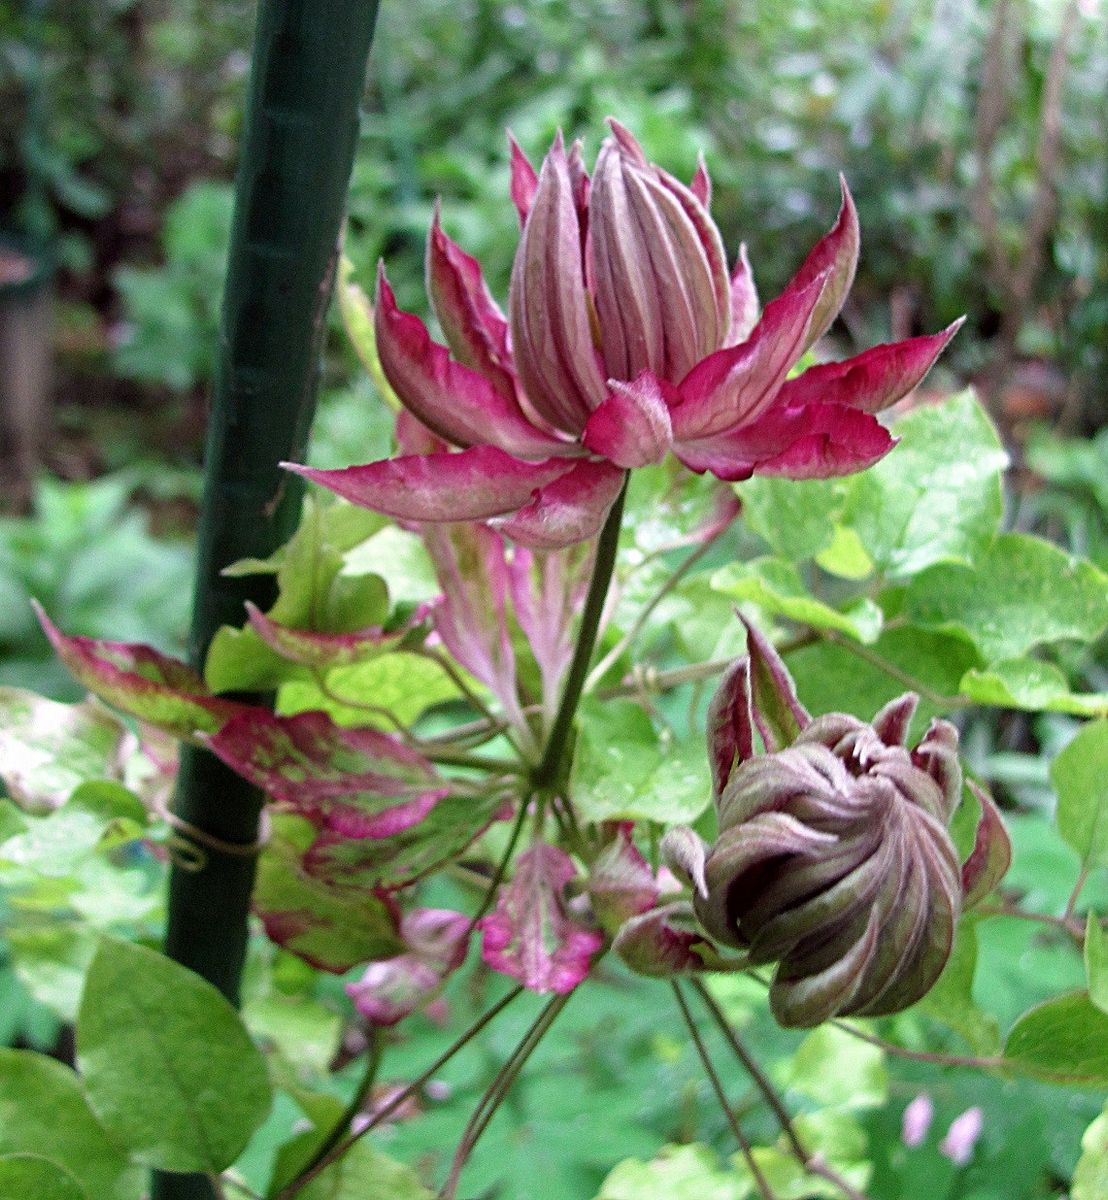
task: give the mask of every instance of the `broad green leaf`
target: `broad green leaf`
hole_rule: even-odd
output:
[[[389,957],[403,952],[394,914],[385,902],[362,886],[345,886],[312,876],[303,867],[303,855],[315,838],[316,830],[304,819],[280,814],[273,819],[272,839],[259,859],[253,902],[271,940],[323,970],[340,973],[369,960]]]
[[[890,579],[907,579],[932,564],[945,561],[972,563],[988,546],[997,533],[1002,512],[1001,473],[1008,461],[992,422],[969,390],[938,405],[917,408],[897,421],[893,430],[901,442],[884,460],[849,481],[842,523],[853,528],[880,572]]]
[[[41,922],[21,921],[10,928],[6,935],[12,949],[16,975],[36,1001],[53,1011],[61,1020],[71,1023],[75,1020],[85,976],[95,950],[95,936],[83,923]],[[67,890],[66,900],[76,885],[71,883]]]
[[[862,642],[871,643],[879,636],[883,619],[881,609],[871,600],[861,599],[854,602],[845,610],[836,609],[813,596],[805,586],[796,567],[779,559],[761,558],[748,563],[734,563],[719,570],[711,578],[712,587],[735,600],[755,603],[767,613],[820,629],[834,629]]]
[[[57,1162],[39,1155],[25,1154],[0,1155],[0,1198],[6,1200],[90,1200],[87,1193],[72,1173]]]
[[[1056,757],[1050,768],[1051,782],[1058,796],[1056,818],[1058,829],[1064,839],[1077,853],[1087,869],[1108,865],[1108,718],[1084,726],[1072,740]]]
[[[643,709],[630,701],[614,700],[601,704],[591,700],[582,705],[580,727],[571,780],[575,808],[588,821],[647,819],[667,824],[692,822],[707,807],[711,796],[711,781],[707,753],[700,737],[677,742],[660,738]]]
[[[308,710],[323,710],[341,725],[384,725],[383,718],[372,709],[387,709],[403,725],[411,725],[426,709],[445,701],[459,698],[457,687],[439,666],[427,658],[404,652],[396,652],[362,663],[336,668],[327,674],[327,684],[330,695],[325,695],[311,682],[294,681],[284,684],[279,691],[277,710],[282,714],[289,715]],[[333,697],[341,697],[346,703],[340,702]]]
[[[874,572],[874,565],[855,529],[836,525],[833,540],[816,558],[817,564],[830,574],[843,579],[860,580],[868,578]]]
[[[1108,934],[1097,915],[1091,911],[1088,915],[1084,944],[1084,955],[1090,1000],[1101,1010],[1108,1013]]]
[[[1108,576],[1084,559],[1074,558],[1042,539],[1018,533],[1002,534],[978,559],[974,567],[946,564],[931,567],[917,576],[908,587],[905,611],[910,620],[938,629],[961,630],[973,640],[989,664],[1022,657],[1036,645],[1067,639],[1091,642],[1108,626]]]
[[[335,1164],[328,1168],[299,1193],[303,1200],[433,1200],[433,1194],[421,1182],[415,1171],[378,1150],[368,1138],[363,1138]]]
[[[425,546],[419,536],[390,523],[379,532],[344,553],[344,571],[354,575],[375,574],[385,578],[392,603],[417,603],[434,597],[441,591]]]
[[[992,1055],[999,1047],[999,1029],[996,1019],[975,1005],[972,992],[977,959],[976,918],[969,916],[960,921],[952,954],[937,983],[919,1003],[919,1010],[962,1036],[976,1055]]]
[[[666,1146],[649,1162],[631,1158],[625,1159],[614,1167],[605,1180],[596,1200],[743,1200],[751,1194],[748,1184],[737,1174],[724,1169],[713,1151],[705,1145],[695,1143],[690,1145]]]
[[[962,679],[960,689],[965,696],[979,704],[1038,711],[1055,711],[1081,716],[1097,716],[1108,712],[1108,694],[1071,694],[1065,675],[1052,664],[1029,658],[1017,658],[996,663],[986,670],[972,669]]]
[[[1026,1012],[1016,1023],[1009,1034],[1004,1050],[1005,1059],[1033,1074],[1058,1081],[1100,1086],[1108,1085],[1108,1014],[1095,1006],[1086,992],[1074,992],[1045,1002]]]
[[[243,1009],[243,1019],[253,1035],[260,1040],[274,1045],[286,1059],[298,1069],[306,1068],[322,1077],[327,1074],[339,1043],[343,1022],[339,1014],[319,1001],[304,995],[285,995],[275,988],[267,995],[248,1000]]]
[[[888,1080],[884,1051],[830,1025],[823,1025],[807,1035],[794,1054],[782,1067],[783,1082],[824,1106],[834,1107],[865,1108],[883,1104],[888,1097]]]
[[[204,675],[207,686],[218,692],[237,690],[270,690],[292,680],[308,678],[310,674],[307,668],[294,664],[283,658],[264,642],[250,625],[240,629],[222,625],[216,632],[209,647],[205,665]]]
[[[843,710],[868,721],[882,705],[918,685],[942,697],[956,697],[962,676],[979,661],[971,645],[963,638],[937,633],[910,624],[884,631],[863,658],[848,645],[818,644],[787,655],[787,664],[797,683],[799,697],[812,714]],[[947,711],[946,707],[923,697],[912,726],[919,732],[931,717]]]
[[[842,504],[842,487],[834,480],[790,480],[767,477],[755,477],[737,486],[737,491],[743,503],[743,514],[747,524],[767,542],[775,555],[793,562],[801,562],[812,558],[831,545],[835,536],[834,516]]]
[[[1105,1111],[1091,1123],[1081,1140],[1082,1154],[1073,1176],[1071,1194],[1072,1200],[1103,1200],[1108,1194],[1108,1105]]]
[[[103,939],[89,970],[77,1020],[77,1056],[90,1104],[107,1129],[139,1162],[168,1171],[217,1172],[231,1165],[268,1113],[272,1098],[265,1060],[251,1041],[236,1011],[212,985],[186,968],[149,949],[123,941]]]
[[[800,1115],[794,1120],[794,1127],[806,1148],[826,1161],[859,1191],[865,1191],[873,1170],[867,1160],[867,1135],[850,1112],[826,1110]],[[827,1179],[808,1173],[782,1143],[771,1147],[754,1147],[753,1155],[777,1200],[813,1200],[817,1197],[838,1200],[842,1195],[842,1189]],[[736,1172],[751,1180],[751,1196],[758,1196],[743,1155],[734,1154],[731,1161]]]
[[[0,778],[12,799],[29,810],[48,810],[63,805],[77,785],[89,780],[118,777],[122,767],[121,749],[127,731],[116,716],[92,700],[74,705],[62,704],[20,689],[0,687]]]
[[[122,1151],[115,1145],[91,1111],[76,1074],[58,1061],[33,1052],[0,1049],[0,1154],[35,1154],[57,1163],[79,1179],[90,1195],[89,1200],[137,1200],[142,1186],[141,1173],[131,1166]],[[14,1193],[14,1197],[33,1197],[35,1193]]]

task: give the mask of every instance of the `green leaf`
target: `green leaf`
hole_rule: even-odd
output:
[[[882,1105],[888,1097],[888,1081],[884,1051],[832,1026],[824,1025],[814,1030],[805,1038],[792,1057],[783,1067],[784,1083],[825,1106],[834,1107],[864,1108]]]
[[[381,724],[381,717],[357,705],[368,705],[389,710],[403,726],[413,724],[428,708],[445,701],[460,698],[456,686],[439,666],[427,658],[404,652],[395,652],[365,662],[336,668],[327,674],[327,685],[330,695],[325,695],[311,682],[294,681],[284,684],[279,691],[277,710],[283,716],[309,710],[324,710],[339,724],[349,725]],[[341,697],[347,704],[334,700],[335,696]]]
[[[1058,796],[1056,819],[1059,831],[1064,839],[1078,853],[1086,870],[1108,865],[1108,718],[1084,726],[1072,740],[1056,757],[1050,768],[1051,782]]]
[[[54,1059],[27,1051],[0,1049],[0,1154],[39,1154],[74,1174],[90,1192],[90,1200],[137,1200],[142,1186],[141,1174],[130,1165],[126,1157],[112,1142],[89,1108],[76,1073]],[[35,1196],[36,1192],[15,1192],[12,1199]]]
[[[143,1164],[170,1171],[220,1172],[234,1161],[269,1111],[272,1095],[264,1059],[251,1041],[236,1011],[211,984],[186,968],[149,949],[122,941],[103,939],[89,970],[77,1020],[77,1056],[90,1104],[107,1129]]]
[[[755,477],[737,486],[747,524],[767,542],[775,555],[793,562],[800,562],[814,557],[832,545],[836,530],[833,517],[842,504],[842,487],[835,480],[790,480],[767,477]]]
[[[960,690],[965,696],[979,704],[1036,711],[1054,711],[1089,717],[1108,713],[1108,694],[1071,694],[1065,675],[1052,664],[1029,658],[1017,658],[1000,662],[985,670],[972,669],[961,679]]]
[[[433,1194],[422,1183],[414,1170],[376,1149],[368,1138],[362,1138],[337,1162],[323,1172],[299,1194],[305,1200],[433,1200]]]
[[[818,565],[831,575],[848,580],[862,580],[868,578],[874,572],[874,566],[855,529],[836,525],[834,536],[830,544],[815,558]]]
[[[1101,1086],[1108,1084],[1108,1014],[1095,1006],[1086,992],[1076,992],[1050,1000],[1029,1010],[1016,1023],[1009,1034],[1004,1050],[1005,1059],[1035,1075],[1056,1081]]]
[[[308,874],[303,867],[303,855],[317,835],[313,826],[301,817],[275,816],[271,839],[259,860],[253,903],[271,939],[320,969],[340,973],[369,960],[390,957],[402,952],[403,946],[396,931],[395,917],[385,902],[361,886],[346,887]]]
[[[869,599],[858,599],[845,611],[836,609],[813,596],[805,586],[796,567],[779,559],[762,558],[746,563],[734,563],[719,570],[711,578],[712,587],[733,599],[755,603],[768,613],[819,629],[834,629],[862,642],[871,643],[879,636],[883,619],[881,609]]]
[[[794,1122],[797,1133],[811,1153],[819,1156],[860,1191],[866,1190],[872,1171],[867,1156],[868,1146],[865,1132],[850,1112],[823,1110],[815,1113],[799,1115]],[[780,1144],[770,1147],[755,1147],[752,1154],[777,1200],[813,1200],[817,1197],[838,1200],[843,1194],[842,1189],[828,1179],[807,1172],[788,1149]],[[736,1172],[751,1180],[751,1195],[757,1195],[746,1162],[739,1153],[731,1158]]]
[[[658,736],[643,708],[628,700],[614,700],[603,703],[587,700],[581,707],[580,730],[572,770],[571,786],[576,809],[587,821],[628,820],[652,820],[665,824],[690,823],[707,807],[712,794],[707,753],[700,737],[678,742]]]
[[[742,1200],[750,1194],[749,1186],[738,1175],[722,1168],[716,1155],[708,1146],[695,1143],[690,1145],[665,1146],[648,1162],[632,1158],[625,1159],[615,1166],[605,1180],[596,1200]]]
[[[1096,914],[1092,912],[1088,914],[1084,944],[1084,955],[1090,1000],[1101,1010],[1108,1013],[1108,935]]]
[[[1072,1200],[1101,1200],[1108,1195],[1108,1106],[1105,1111],[1091,1123],[1081,1139],[1082,1153],[1073,1176],[1071,1194]]]
[[[1090,642],[1108,626],[1108,576],[1085,560],[1072,557],[1042,539],[1012,532],[998,537],[973,568],[949,564],[931,567],[917,576],[908,587],[905,610],[908,618],[932,628],[963,631],[974,641],[989,664],[1022,657],[1036,645],[1067,639]]]
[[[42,1156],[27,1154],[0,1155],[0,1198],[7,1200],[21,1200],[32,1197],[36,1200],[89,1200],[88,1195],[73,1174],[58,1163]]]
[[[939,405],[920,407],[902,417],[892,429],[901,442],[887,458],[849,481],[842,523],[853,528],[879,571],[889,579],[907,579],[932,564],[945,561],[972,563],[988,546],[997,533],[1002,513],[1001,473],[1008,461],[992,422],[969,390]]]
[[[0,777],[13,800],[29,810],[48,810],[63,805],[77,785],[89,780],[118,777],[121,767],[120,750],[127,731],[118,718],[94,701],[65,705],[17,688],[0,687]]]

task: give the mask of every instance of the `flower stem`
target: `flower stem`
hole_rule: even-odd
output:
[[[776,1195],[754,1157],[752,1147],[727,1099],[723,1086],[712,1063],[677,980],[672,980],[671,985],[683,1018],[692,1038],[695,1048],[730,1127],[739,1145],[747,1165],[763,1200],[777,1200]]]
[[[596,643],[599,627],[615,564],[627,486],[627,476],[599,535],[591,580],[583,611],[577,642],[560,703],[540,761],[533,773],[532,780],[537,790],[549,789],[558,782],[570,733]]]

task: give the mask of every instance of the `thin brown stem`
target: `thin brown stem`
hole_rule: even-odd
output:
[[[826,1179],[839,1189],[848,1200],[868,1200],[864,1193],[860,1192],[819,1156],[810,1152],[800,1138],[782,1098],[701,980],[693,979],[692,984],[734,1053],[775,1115],[794,1156],[805,1170]]]
[[[495,1113],[518,1077],[527,1061],[570,999],[572,991],[554,997],[548,1002],[487,1088],[466,1125],[453,1158],[449,1176],[440,1194],[440,1200],[454,1200],[462,1170]]]
[[[359,1130],[350,1133],[332,1147],[330,1151],[308,1169],[302,1172],[278,1193],[274,1200],[290,1200],[328,1167],[340,1158],[365,1134],[382,1123],[422,1088],[438,1071],[470,1042],[497,1016],[525,991],[522,986],[516,986],[481,1016],[422,1073],[381,1108]]]
[[[1089,871],[1087,867],[1083,866],[1078,875],[1073,888],[1068,898],[1062,920],[1067,923],[1073,919],[1077,901],[1088,879]]]
[[[729,1102],[694,1021],[678,982],[674,979],[671,984],[676,1000],[695,1047],[721,1108],[738,1143],[744,1158],[763,1200],[778,1200],[753,1154],[753,1149],[742,1128]]]
[[[999,1055],[990,1057],[951,1055],[942,1053],[912,1050],[887,1041],[840,1020],[830,1022],[836,1027],[858,1039],[880,1048],[892,1056],[914,1061],[950,1066],[989,1069],[1011,1066],[1012,1064]]]

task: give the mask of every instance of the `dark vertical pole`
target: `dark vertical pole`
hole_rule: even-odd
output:
[[[199,668],[215,630],[223,623],[241,624],[246,598],[267,607],[266,579],[226,579],[219,571],[243,556],[266,556],[289,537],[298,519],[302,491],[295,478],[277,468],[278,461],[302,459],[314,407],[325,316],[333,281],[339,234],[358,130],[358,115],[376,14],[376,0],[260,0],[221,326],[219,362],[208,436],[190,660]],[[206,978],[237,1004],[255,862],[251,854],[224,854],[200,842],[201,870],[174,865],[171,873],[166,953]],[[261,796],[205,751],[185,749],[174,807],[178,818],[224,842],[250,847],[257,839]],[[214,1190],[204,1176],[157,1174],[153,1200],[212,1200]]]

